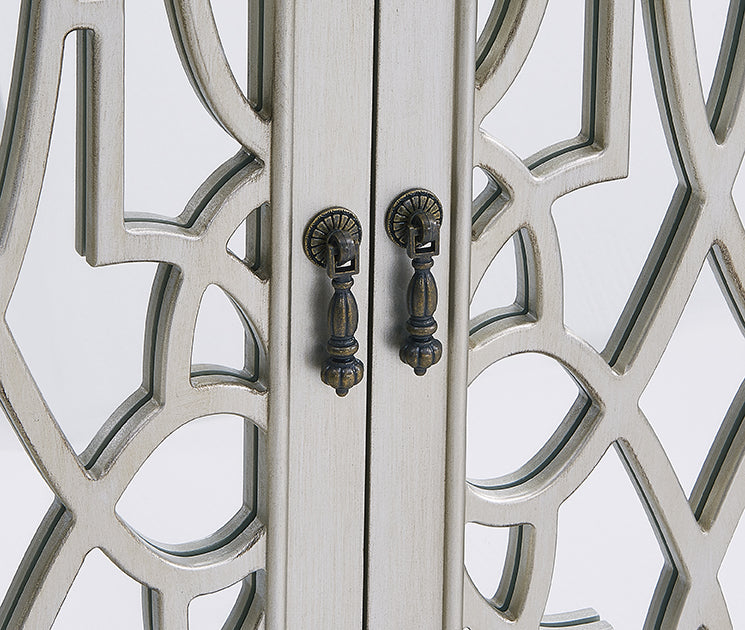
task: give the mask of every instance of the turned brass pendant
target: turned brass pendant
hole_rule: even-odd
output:
[[[320,211],[306,227],[303,240],[304,250],[309,259],[317,265],[326,269],[334,290],[328,312],[328,325],[329,339],[327,343],[328,358],[321,367],[321,381],[334,388],[339,396],[345,396],[352,387],[360,383],[364,375],[364,365],[355,355],[360,346],[354,336],[358,326],[359,317],[357,304],[351,289],[353,285],[353,275],[359,274],[359,250],[362,237],[362,227],[356,216],[347,209],[335,207]]]
[[[437,285],[431,271],[434,262],[433,258],[439,254],[440,244],[440,229],[443,213],[442,205],[434,194],[424,189],[412,189],[402,194],[391,204],[386,215],[386,230],[392,241],[406,250],[414,269],[414,274],[409,284],[407,294],[407,305],[409,316],[406,326],[408,338],[400,350],[400,359],[412,367],[416,375],[423,376],[427,370],[438,362],[442,355],[442,343],[433,337],[437,329],[437,323],[434,317],[438,299]]]

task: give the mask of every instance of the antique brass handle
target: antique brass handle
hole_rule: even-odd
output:
[[[323,210],[314,217],[306,228],[303,241],[305,253],[312,262],[326,270],[334,289],[328,312],[328,325],[329,339],[327,343],[328,358],[321,367],[321,380],[336,390],[337,395],[344,396],[363,379],[364,367],[361,361],[354,356],[360,346],[354,336],[358,325],[358,307],[351,290],[353,283],[353,275],[359,273],[359,250],[362,237],[361,224],[355,215],[347,209],[335,207]]]
[[[416,375],[423,376],[429,368],[438,362],[442,355],[442,343],[433,337],[438,327],[434,316],[438,299],[437,286],[431,270],[434,263],[433,257],[439,254],[440,242],[440,228],[442,221],[442,205],[433,193],[422,189],[412,189],[399,196],[389,207],[386,217],[386,230],[392,241],[406,250],[414,269],[414,274],[408,286],[407,301],[409,316],[406,326],[408,338],[400,350],[400,359],[412,367]]]

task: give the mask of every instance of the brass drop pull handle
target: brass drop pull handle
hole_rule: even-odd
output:
[[[354,356],[360,347],[354,336],[358,325],[358,307],[351,289],[354,283],[352,276],[359,273],[359,255],[362,232],[361,224],[355,215],[347,209],[334,207],[324,210],[317,214],[306,227],[303,241],[305,253],[312,262],[326,270],[334,289],[328,311],[328,325],[329,339],[327,343],[328,358],[321,367],[321,380],[336,390],[337,395],[345,396],[351,388],[361,382],[364,372],[364,367],[361,361]]]
[[[422,189],[414,189],[401,194],[389,207],[386,217],[386,230],[392,241],[406,250],[414,269],[414,274],[409,284],[407,294],[407,304],[409,316],[406,326],[408,337],[399,354],[402,361],[412,367],[416,375],[423,376],[427,370],[438,362],[442,355],[442,343],[433,337],[438,327],[434,316],[438,299],[437,285],[431,272],[434,262],[432,258],[440,253],[440,230],[443,213],[441,203],[433,193]]]

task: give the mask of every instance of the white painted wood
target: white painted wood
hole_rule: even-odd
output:
[[[575,377],[583,392],[547,444],[522,468],[499,479],[471,480],[467,485],[466,522],[511,528],[510,543],[499,588],[492,598],[482,597],[470,579],[466,581],[464,623],[470,630],[505,628],[532,629],[548,623],[597,629],[612,627],[591,609],[544,618],[556,552],[559,507],[584,481],[612,445],[618,452],[646,510],[666,561],[643,628],[732,628],[732,623],[716,576],[744,507],[741,440],[743,408],[742,390],[734,399],[689,500],[656,434],[637,404],[672,335],[704,261],[710,260],[736,321],[743,326],[743,228],[731,198],[731,188],[743,156],[741,32],[744,3],[732,2],[713,89],[707,101],[701,93],[689,3],[660,0],[642,1],[647,40],[659,106],[679,184],[646,265],[605,349],[600,354],[564,326],[561,252],[550,209],[556,199],[580,187],[625,176],[627,169],[633,5],[611,0],[587,0],[583,124],[580,136],[547,148],[523,161],[483,130],[476,135],[475,162],[491,175],[492,185],[475,202],[471,289],[475,291],[492,259],[507,240],[513,237],[517,253],[518,297],[513,306],[480,314],[471,321],[470,380],[498,360],[519,352],[539,352],[556,359]],[[541,21],[541,6],[496,1],[479,46],[485,60],[477,73],[477,125],[507,90],[527,55]],[[489,41],[502,42],[502,48],[490,52]]]
[[[275,144],[283,153],[273,184],[283,190],[279,205],[272,204],[272,218],[276,220],[272,250],[272,282],[279,279],[273,299],[274,315],[287,339],[280,337],[270,354],[276,381],[282,381],[281,394],[270,400],[270,424],[286,424],[287,445],[276,470],[286,478],[286,508],[281,508],[279,517],[286,532],[284,600],[273,603],[286,609],[284,623],[274,623],[269,612],[268,628],[362,628],[365,458],[367,384],[365,380],[342,399],[320,381],[320,367],[325,358],[326,316],[332,288],[325,272],[311,263],[303,253],[302,238],[307,223],[321,210],[335,205],[347,208],[360,217],[363,233],[359,273],[353,288],[361,313],[368,313],[369,233],[372,114],[373,2],[334,0],[325,3],[291,2],[280,10],[283,43],[276,58],[281,66],[292,59],[291,71],[281,67],[276,74],[274,105],[284,124],[274,126]],[[360,344],[359,358],[367,354],[367,324],[363,315],[356,336]],[[293,54],[283,56],[290,45]]]
[[[0,341],[3,351],[1,404],[30,455],[57,497],[42,522],[0,608],[0,628],[50,628],[87,552],[99,547],[120,569],[143,585],[144,627],[165,630],[186,627],[187,605],[195,597],[245,580],[251,593],[237,604],[255,629],[262,625],[261,600],[253,575],[265,567],[266,494],[263,490],[263,435],[268,429],[265,360],[255,370],[253,338],[261,355],[268,342],[268,288],[266,280],[228,253],[224,244],[248,213],[269,199],[268,169],[243,150],[231,158],[202,185],[177,221],[168,223],[141,216],[124,221],[122,180],[123,164],[123,2],[23,2],[14,74],[0,153],[0,207],[2,211],[2,310],[6,311],[34,222],[54,116],[64,38],[78,31],[78,144],[77,247],[92,266],[145,260],[160,262],[147,319],[143,384],[108,418],[85,452],[74,453],[37,386],[3,318]],[[115,504],[141,465],[167,436],[194,418],[221,412],[235,413],[247,418],[245,502],[232,519],[212,536],[184,545],[163,545],[146,539],[117,517]],[[229,294],[247,327],[246,368],[232,373],[212,366],[191,366],[191,341],[201,296],[209,284],[218,284]],[[215,73],[234,83],[215,33],[196,21],[191,2],[171,7],[175,38],[188,32],[184,63],[213,114],[226,129],[233,127],[229,93],[206,81],[201,65],[207,58]],[[258,149],[268,164],[268,123],[244,107],[240,112],[246,125],[235,134],[252,133],[243,146]],[[189,57],[198,49],[203,57]]]
[[[745,150],[743,106],[745,2],[733,0],[710,96],[701,95],[689,2],[641,0],[659,108],[679,181],[660,233],[607,346],[601,353],[565,328],[562,255],[550,208],[556,200],[582,187],[626,176],[628,165],[633,4],[619,0],[586,0],[582,128],[579,135],[523,159],[479,127],[519,73],[540,27],[548,0],[494,0],[480,41],[475,38],[476,0],[436,3],[420,0],[249,0],[249,91],[245,95],[232,71],[208,0],[166,0],[172,35],[197,98],[240,149],[202,183],[177,219],[126,214],[124,206],[124,0],[24,0],[0,154],[0,306],[8,308],[34,225],[54,119],[64,40],[75,36],[78,45],[77,250],[92,267],[145,261],[159,263],[146,319],[143,384],[120,404],[84,452],[76,454],[45,400],[4,317],[0,323],[0,403],[29,456],[55,495],[0,607],[0,630],[50,628],[88,552],[98,548],[141,587],[146,630],[184,630],[193,598],[241,583],[241,590],[224,630],[532,629],[543,627],[611,628],[593,609],[545,615],[557,547],[559,509],[613,445],[648,514],[665,560],[644,628],[733,628],[717,576],[745,506],[743,462],[745,386],[734,398],[690,497],[686,496],[658,436],[637,405],[677,325],[703,262],[709,260],[736,321],[745,332],[745,231],[730,194]],[[246,418],[244,504],[217,533],[186,545],[163,545],[147,539],[120,518],[114,506],[145,461],[168,436],[195,418],[229,412]],[[526,351],[556,358],[573,376],[583,391],[553,436],[528,464],[504,478],[464,481],[466,385],[498,360]],[[338,204],[356,213],[362,224],[361,272],[353,286],[361,316],[357,337],[367,377],[343,399],[321,383],[330,282],[302,253],[302,231],[316,212]],[[445,205],[441,252],[433,270],[441,294],[436,315],[445,356],[421,378],[397,357],[405,332],[409,259],[385,234],[384,217],[390,201],[412,186],[430,189]],[[241,371],[191,363],[192,336],[202,295],[211,283],[228,293],[245,327],[245,366]],[[463,569],[463,522],[511,528],[501,585],[492,598],[483,598]],[[468,317],[468,303],[496,254],[510,238],[516,244],[518,293],[515,305]],[[248,216],[247,261],[227,253],[226,242]],[[490,185],[470,209],[472,164],[489,173]]]
[[[370,630],[394,627],[445,627],[446,603],[459,611],[458,587],[445,583],[445,558],[458,567],[447,575],[462,580],[462,515],[457,506],[461,504],[464,463],[462,441],[447,442],[448,435],[464,436],[464,415],[467,297],[455,303],[451,297],[451,280],[459,290],[466,287],[470,227],[471,133],[469,99],[457,100],[472,91],[473,72],[457,51],[473,48],[463,40],[473,39],[471,23],[475,24],[474,5],[469,2],[448,3],[379,1],[377,68],[374,204],[375,235],[374,245],[370,371],[372,382],[370,393],[366,621]],[[406,288],[412,273],[410,259],[386,235],[384,217],[389,204],[410,188],[424,188],[436,194],[444,206],[441,254],[435,258],[433,272],[440,293],[436,336],[444,345],[443,359],[420,377],[399,359],[398,352],[406,336]],[[426,45],[411,35],[427,25]],[[453,516],[447,534],[453,539],[446,541],[445,514]],[[457,628],[458,614],[449,617],[448,628]],[[451,270],[451,255],[460,259]],[[466,124],[458,124],[458,113]]]

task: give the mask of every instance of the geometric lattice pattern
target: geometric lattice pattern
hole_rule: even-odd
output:
[[[739,329],[745,333],[745,232],[730,194],[745,150],[745,109],[742,105],[745,59],[742,44],[745,3],[732,0],[713,84],[707,100],[701,92],[690,5],[681,0],[641,0],[647,44],[661,117],[679,182],[644,268],[605,349],[599,353],[565,328],[561,251],[550,209],[555,200],[579,188],[627,175],[633,3],[616,0],[586,0],[583,124],[578,137],[549,147],[524,160],[481,129],[475,136],[475,164],[489,175],[489,183],[473,204],[472,293],[476,290],[491,261],[511,237],[517,252],[518,295],[514,306],[485,312],[471,320],[470,380],[498,361],[514,353],[538,352],[556,359],[577,380],[582,392],[549,441],[522,468],[502,478],[468,481],[466,522],[511,529],[510,540],[501,581],[492,598],[483,597],[470,580],[466,579],[464,625],[473,630],[579,626],[598,630],[612,627],[591,610],[544,617],[556,555],[558,514],[561,504],[581,485],[611,446],[615,447],[642,502],[666,560],[648,612],[645,628],[732,628],[732,623],[716,576],[745,506],[744,448],[745,384],[739,388],[688,499],[656,434],[638,404],[675,329],[704,262],[708,260]],[[476,118],[477,127],[510,87],[535,39],[548,1],[495,1],[478,46]]]
[[[76,455],[43,398],[4,318],[0,327],[0,401],[30,457],[56,496],[41,524],[0,607],[0,629],[49,629],[87,554],[97,548],[142,585],[144,625],[148,629],[181,630],[188,627],[187,607],[194,598],[243,582],[225,628],[263,628],[263,572],[265,564],[265,502],[263,454],[267,421],[266,352],[268,340],[268,283],[260,233],[268,210],[270,125],[263,96],[248,98],[241,92],[225,57],[209,3],[192,0],[165,2],[176,46],[195,92],[220,126],[241,144],[242,149],[213,172],[176,219],[125,214],[123,193],[124,83],[124,0],[29,0],[22,3],[14,72],[0,150],[0,212],[2,216],[0,295],[4,314],[7,310],[34,224],[54,120],[65,37],[77,37],[77,250],[94,266],[146,261],[159,263],[147,314],[142,385],[119,405],[84,451]],[[115,505],[143,463],[168,436],[191,420],[216,413],[241,415],[246,421],[243,506],[223,526],[205,539],[178,545],[164,545],[146,538],[115,514]],[[241,369],[192,364],[192,338],[202,295],[214,283],[228,295],[245,328],[245,367]],[[250,214],[244,261],[228,252],[227,241]],[[261,69],[262,50],[254,52],[254,70]]]
[[[69,35],[77,39],[77,251],[94,267],[135,262],[158,263],[147,315],[142,383],[102,424],[86,450],[76,454],[44,399],[4,318],[0,326],[0,402],[29,456],[55,495],[0,605],[0,630],[50,628],[88,553],[99,549],[121,570],[141,584],[144,627],[150,630],[188,629],[188,607],[195,598],[241,584],[224,629],[256,630],[264,626],[266,512],[267,352],[270,344],[266,223],[269,212],[271,126],[267,84],[270,67],[260,43],[252,43],[248,94],[242,93],[227,61],[208,0],[165,0],[175,44],[196,94],[218,125],[242,146],[207,178],[178,217],[124,214],[124,0],[23,0],[13,77],[0,147],[0,301],[6,314],[33,229],[54,122],[64,42]],[[581,134],[523,159],[481,129],[475,136],[475,163],[490,179],[473,206],[472,295],[498,252],[512,238],[517,256],[517,295],[514,305],[477,315],[471,322],[469,368],[471,381],[500,359],[519,353],[541,353],[559,362],[576,381],[581,392],[552,436],[522,468],[497,479],[469,480],[466,490],[466,522],[511,530],[503,576],[492,597],[484,598],[468,578],[465,587],[464,625],[473,630],[550,627],[611,628],[593,609],[545,616],[556,553],[559,510],[613,445],[638,493],[666,560],[644,624],[648,628],[732,628],[717,575],[745,506],[745,383],[734,397],[691,494],[687,498],[659,439],[638,405],[679,320],[703,263],[709,261],[737,324],[745,333],[745,230],[730,195],[745,149],[743,20],[745,1],[732,0],[713,84],[707,100],[701,92],[689,3],[679,0],[641,0],[652,72],[667,140],[679,181],[664,221],[636,285],[605,349],[600,353],[565,328],[561,250],[550,207],[558,199],[582,187],[624,177],[628,169],[633,3],[626,0],[586,0],[583,114]],[[115,506],[142,465],[168,436],[192,420],[217,413],[238,415],[246,419],[243,503],[215,533],[187,544],[165,545],[144,536],[116,514]],[[476,51],[476,128],[504,96],[531,50],[549,0],[495,0]],[[246,333],[243,368],[192,364],[192,340],[202,297],[210,285],[221,287],[236,310]],[[246,256],[232,255],[226,244],[246,221]],[[263,29],[264,0],[249,0],[254,36]]]

